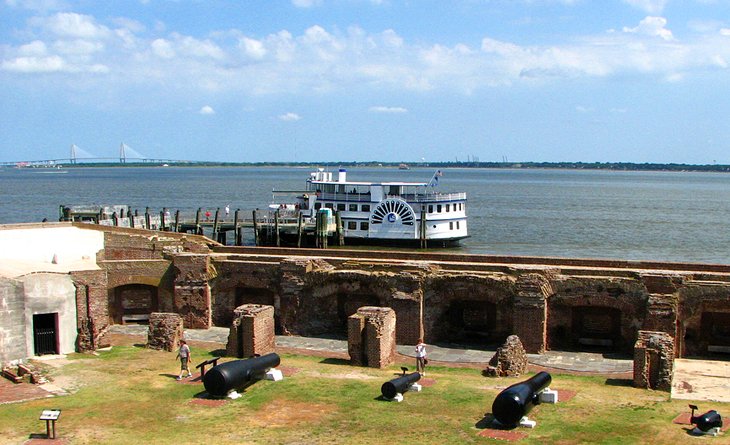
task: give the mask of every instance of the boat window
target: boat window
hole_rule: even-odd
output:
[[[348,221],[348,222],[347,226],[348,230],[356,230],[357,228],[357,222],[355,221]]]
[[[450,204],[446,204],[445,207],[445,211],[448,212],[450,211],[450,206],[451,208]]]
[[[358,208],[357,204],[349,204],[349,211],[357,211],[357,206]]]
[[[397,186],[391,185],[390,187],[389,185],[388,195],[401,195],[400,186]]]
[[[458,220],[456,223],[456,227],[458,231],[460,229],[460,225]]]
[[[433,213],[433,205],[429,205],[428,208],[428,213]]]
[[[361,211],[365,212],[369,212],[370,210],[370,205],[368,204],[363,204],[361,207]]]
[[[318,210],[322,208],[322,203],[318,202],[316,202],[314,206],[315,210]]]
[[[463,209],[462,205],[464,204],[460,203],[459,204],[459,209],[460,211],[463,210]]]
[[[360,229],[363,230],[369,230],[369,223],[367,222],[361,222],[360,225]]]
[[[325,208],[332,209],[333,209],[333,203],[325,203]]]
[[[344,211],[346,207],[347,206],[343,203],[338,203],[337,206],[337,210],[340,211]]]
[[[454,226],[453,228],[453,221],[449,222],[449,229],[452,230],[453,230]]]
[[[442,205],[438,204],[440,205],[437,205],[437,213],[441,213],[442,211]]]

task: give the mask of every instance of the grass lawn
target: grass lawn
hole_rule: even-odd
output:
[[[42,409],[59,408],[63,411],[57,425],[58,436],[71,444],[334,444],[437,444],[510,443],[478,435],[486,428],[485,413],[489,412],[495,396],[506,386],[525,379],[484,378],[478,369],[429,366],[422,393],[409,392],[402,403],[380,401],[380,386],[399,372],[400,363],[387,370],[353,367],[343,360],[281,353],[285,379],[279,382],[259,381],[245,389],[238,400],[227,399],[217,406],[199,404],[204,385],[176,382],[178,364],[173,353],[150,350],[129,344],[115,347],[98,355],[76,354],[47,365],[49,376],[60,386],[73,389],[69,396],[0,405],[0,443],[22,444],[34,433],[44,433],[45,424],[37,419]],[[563,403],[538,405],[528,416],[538,422],[535,429],[515,429],[526,436],[519,444],[639,444],[730,443],[730,433],[717,437],[694,438],[687,433],[688,426],[671,423],[677,414],[688,411],[687,401],[669,399],[669,393],[642,390],[631,387],[628,382],[604,377],[552,374],[552,389],[575,391],[575,396]],[[194,364],[214,355],[216,344],[198,343],[193,346]],[[700,410],[716,409],[730,421],[730,404],[699,402]]]

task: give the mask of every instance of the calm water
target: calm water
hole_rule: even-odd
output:
[[[446,169],[440,183],[441,191],[467,191],[470,238],[461,242],[460,251],[473,253],[720,263],[730,264],[730,174],[704,173],[537,170]],[[265,208],[272,200],[271,189],[302,189],[310,168],[161,168],[79,168],[60,173],[29,169],[0,169],[0,223],[36,222],[46,218],[57,221],[59,204],[127,204],[142,211],[147,206],[156,211],[165,207],[192,214],[199,207],[213,209],[230,204],[232,211],[239,207],[248,217],[254,208]],[[348,180],[429,181],[434,169],[348,168]]]

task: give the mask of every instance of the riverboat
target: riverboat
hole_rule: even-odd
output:
[[[269,208],[279,213],[279,217],[290,217],[301,214],[305,222],[313,223],[319,214],[327,217],[327,227],[336,223],[347,244],[421,244],[421,246],[452,245],[468,236],[466,206],[466,193],[442,193],[437,189],[442,172],[437,170],[429,182],[360,182],[348,180],[346,169],[339,169],[337,177],[333,177],[333,173],[320,168],[310,174],[304,191],[274,191],[274,203]],[[294,195],[294,202],[279,203],[276,199],[283,194]]]

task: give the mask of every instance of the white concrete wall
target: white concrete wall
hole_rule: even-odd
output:
[[[9,261],[34,262],[50,264],[56,254],[58,264],[95,261],[96,253],[104,247],[104,235],[101,231],[81,229],[69,226],[62,226],[58,227],[37,227],[19,228],[13,227],[0,230],[0,262]]]
[[[22,282],[12,279],[8,279],[0,277],[0,365],[9,363],[26,358],[26,348],[25,333],[26,335],[24,294]]]
[[[25,295],[26,353],[28,357],[34,356],[33,319],[34,314],[58,313],[58,328],[57,335],[59,346],[59,353],[64,354],[75,352],[75,343],[77,336],[76,298],[76,289],[69,274],[37,273],[20,278],[24,283]]]

